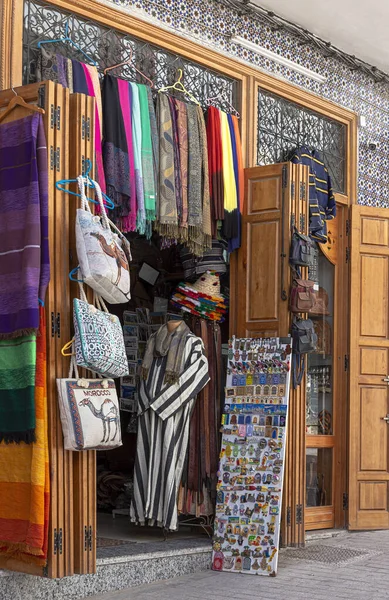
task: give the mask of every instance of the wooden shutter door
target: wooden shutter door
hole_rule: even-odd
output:
[[[289,263],[289,252],[292,228],[295,224],[301,232],[307,233],[308,223],[308,196],[309,172],[308,167],[286,163],[245,169],[245,195],[242,219],[242,242],[240,250],[231,257],[231,313],[230,333],[245,337],[284,337],[289,335],[291,322],[288,303],[291,274]],[[290,398],[291,408],[288,419],[288,434],[284,480],[284,490],[282,512],[282,545],[295,546],[304,545],[305,539],[304,527],[305,485],[305,377],[298,390],[291,390]]]
[[[389,423],[385,419],[389,413],[389,388],[388,384],[389,362],[389,211],[385,209],[352,206],[351,245],[350,343],[349,470],[349,529],[389,529],[389,513],[388,498],[389,470],[388,457]]]

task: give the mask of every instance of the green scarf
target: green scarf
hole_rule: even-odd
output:
[[[143,178],[146,220],[148,222],[154,221],[156,217],[156,195],[154,175],[153,153],[152,144],[149,105],[148,95],[146,86],[138,83],[141,122],[142,133],[141,148],[141,157]]]
[[[0,340],[0,441],[7,443],[18,442],[32,443],[35,439],[35,402],[34,398],[35,390],[36,348],[36,335],[31,335],[13,339]]]

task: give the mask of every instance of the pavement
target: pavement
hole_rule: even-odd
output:
[[[373,532],[344,533],[331,538],[310,540],[304,549],[286,549],[281,551],[279,560],[277,577],[273,578],[245,574],[223,573],[207,571],[136,587],[130,589],[89,597],[89,600],[306,600],[359,600],[389,600],[389,531]]]

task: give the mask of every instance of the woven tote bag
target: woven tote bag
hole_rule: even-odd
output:
[[[86,368],[104,377],[110,377],[114,378],[129,375],[128,365],[122,328],[118,317],[109,313],[103,300],[96,295],[95,300],[96,305],[88,303],[82,285],[80,284],[81,299],[74,298],[73,318],[75,333],[75,344],[76,362],[78,366]]]
[[[96,193],[101,209],[101,216],[96,216],[92,214],[85,192],[86,179],[80,175],[77,179],[83,208],[77,209],[76,220],[76,242],[77,254],[83,281],[106,301],[112,304],[129,302],[130,296],[130,277],[129,262],[131,258],[129,243],[123,235],[107,217],[102,198],[101,189],[97,182],[93,182],[96,189]]]
[[[95,449],[96,450],[104,450],[116,448],[122,445],[119,406],[115,384],[112,379],[87,379],[79,377],[77,367],[72,355],[68,378],[57,379],[58,400],[62,427],[64,438],[64,449],[78,451]]]

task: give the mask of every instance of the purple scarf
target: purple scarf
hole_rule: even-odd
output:
[[[47,287],[50,277],[48,231],[48,196],[47,151],[42,115],[38,113],[34,113],[21,119],[0,125],[0,312],[0,338],[16,337],[36,333],[39,327],[39,300],[44,301]]]

